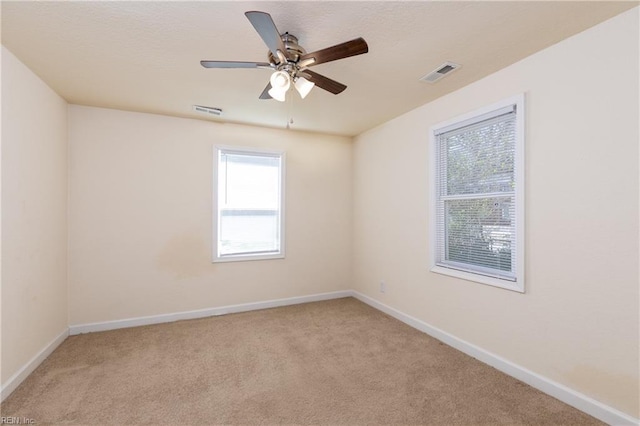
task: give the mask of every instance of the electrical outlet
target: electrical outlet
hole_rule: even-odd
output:
[[[379,284],[379,290],[381,293],[385,293],[386,291],[386,285],[384,281],[381,281]]]

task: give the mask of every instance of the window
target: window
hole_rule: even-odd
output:
[[[524,101],[524,94],[436,126],[431,129],[432,148],[432,186],[431,233],[432,271],[503,288],[524,292]]]
[[[215,158],[215,183],[214,187],[215,213],[215,250],[214,261],[248,260],[284,258],[283,219],[283,199],[284,153],[270,152],[232,148],[217,148]]]

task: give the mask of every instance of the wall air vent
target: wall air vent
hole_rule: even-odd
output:
[[[445,62],[433,71],[419,79],[423,81],[430,83],[434,83],[457,69],[461,67],[461,65],[451,62]]]
[[[203,106],[197,105],[193,105],[193,110],[197,112],[204,113],[216,116],[220,116],[222,113],[222,109],[213,107]]]

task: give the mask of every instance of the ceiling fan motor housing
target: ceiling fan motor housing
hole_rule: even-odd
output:
[[[284,44],[286,50],[285,54],[287,58],[287,62],[297,63],[299,59],[302,55],[306,54],[306,50],[298,44],[298,38],[291,34],[287,32],[281,35],[281,37]],[[274,65],[280,65],[280,61],[277,57],[276,59],[270,50],[268,56],[269,62]]]

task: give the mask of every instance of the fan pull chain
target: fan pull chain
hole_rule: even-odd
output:
[[[292,115],[293,115],[293,106],[294,90],[290,90],[290,94],[288,97],[288,105],[289,109],[288,114],[286,128],[289,129],[294,122]]]

